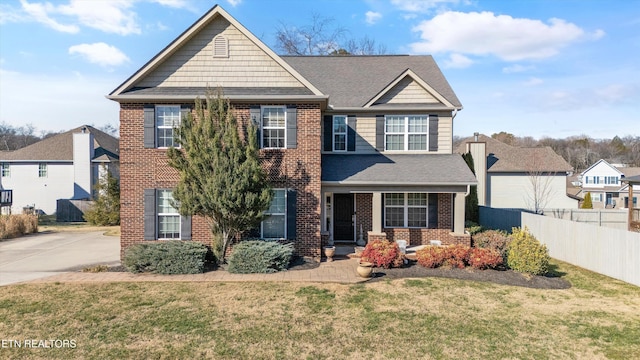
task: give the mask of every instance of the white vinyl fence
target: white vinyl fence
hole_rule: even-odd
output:
[[[480,207],[480,222],[482,226],[510,231],[513,226],[522,227],[526,226],[539,241],[547,246],[551,257],[614,278],[636,285],[640,287],[640,233],[632,232],[625,230],[539,215],[518,210],[499,209]]]
[[[625,230],[628,228],[628,213],[627,209],[620,210],[618,209],[544,209],[544,215],[556,218],[569,220],[579,222]]]

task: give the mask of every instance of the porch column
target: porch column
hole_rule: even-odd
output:
[[[454,205],[453,226],[453,232],[459,234],[464,234],[465,207],[465,193],[455,193]]]
[[[372,197],[372,233],[382,233],[382,192],[373,192]]]

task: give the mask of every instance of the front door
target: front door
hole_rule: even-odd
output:
[[[334,194],[334,221],[333,238],[337,241],[355,241],[354,236],[354,226],[352,217],[354,212],[354,201],[353,194]]]

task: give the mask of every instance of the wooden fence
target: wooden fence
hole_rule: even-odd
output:
[[[58,222],[83,222],[85,221],[83,217],[84,213],[92,206],[93,202],[94,201],[82,200],[57,199],[56,220]]]

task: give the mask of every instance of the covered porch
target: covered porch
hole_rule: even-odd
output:
[[[628,209],[628,230],[631,231],[640,232],[640,203],[637,199],[640,195],[640,176],[635,176],[622,179],[622,182],[626,182],[628,185],[628,196],[626,199],[626,205]]]
[[[470,244],[470,236],[464,233],[465,198],[469,192],[469,187],[476,184],[476,179],[460,156],[455,154],[341,155],[330,154],[322,157],[322,231],[324,244],[356,244],[362,246],[368,241],[376,239],[405,240],[408,246],[425,245],[437,239],[443,244]]]

